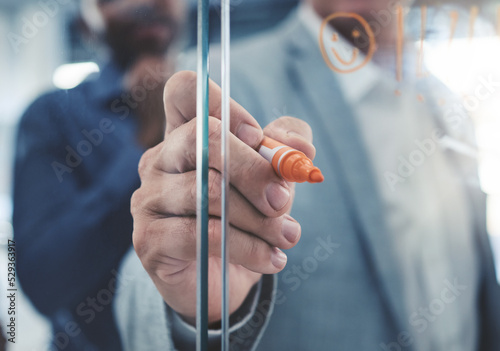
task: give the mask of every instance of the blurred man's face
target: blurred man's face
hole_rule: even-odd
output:
[[[319,15],[324,18],[334,13],[342,12],[355,13],[360,15],[368,19],[371,17],[371,12],[386,9],[393,4],[394,4],[395,0],[308,0]]]
[[[415,0],[306,0],[320,17],[326,18],[334,14],[338,15],[327,23],[359,49],[366,54],[371,46],[367,44],[367,40],[360,41],[355,38],[368,38],[368,34],[366,29],[356,17],[358,15],[363,18],[371,29],[376,39],[377,44],[377,48],[393,46],[395,42],[395,27],[396,21],[395,10],[399,5],[408,6]],[[380,21],[381,16],[386,23],[382,25]],[[358,36],[353,36],[355,32]]]
[[[184,0],[98,0],[98,5],[106,27],[106,38],[117,59],[129,62],[143,55],[161,55],[165,53],[171,43],[177,36],[184,19],[185,11]]]

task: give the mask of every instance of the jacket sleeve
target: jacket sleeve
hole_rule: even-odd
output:
[[[169,351],[181,351],[194,350],[196,333],[194,328],[187,327],[177,314],[166,304],[142,265],[135,252],[131,250],[124,260],[119,276],[117,294],[114,304],[114,311],[122,342],[125,351],[134,351],[140,349],[144,351],[164,350]],[[265,330],[271,316],[274,305],[276,280],[276,275],[264,275],[254,292],[255,296],[250,296],[249,307],[241,318],[232,315],[230,319],[236,321],[230,325],[230,336],[231,350],[242,351],[250,351],[255,350]],[[209,330],[209,350],[220,350],[220,331]]]
[[[68,167],[67,148],[70,144],[68,128],[71,122],[66,114],[73,106],[64,103],[65,94],[60,93],[39,98],[27,111],[20,122],[16,148],[14,184],[14,209],[13,224],[18,256],[17,269],[21,286],[37,308],[45,315],[51,316],[61,307],[73,307],[87,297],[89,293],[103,284],[117,267],[122,257],[131,244],[132,221],[129,209],[131,193],[139,186],[137,167],[142,151],[129,141],[119,145],[120,151],[115,158],[95,174],[87,175],[85,183],[78,179],[78,174],[85,171],[85,161],[102,156],[95,150],[77,167]],[[65,173],[63,178],[57,175],[62,169]]]

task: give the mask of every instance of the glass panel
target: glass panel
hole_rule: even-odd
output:
[[[493,264],[500,268],[500,122],[500,1],[232,0],[228,5],[231,18],[231,71],[221,68],[221,28],[221,1],[209,1],[210,75],[210,157],[203,198],[208,201],[209,275],[208,316],[210,349],[219,349],[221,270],[221,203],[226,203],[228,211],[230,341],[235,349],[248,350],[258,341],[257,350],[381,349],[386,350],[476,350],[479,344],[498,349],[500,342],[484,325],[498,325]],[[196,78],[181,70],[197,71],[197,0],[56,0],[26,1],[0,0],[0,272],[0,287],[7,297],[0,305],[0,322],[10,350],[67,350],[137,350],[147,343],[152,349],[193,349],[195,341],[196,287],[196,127]],[[223,165],[220,152],[221,84],[231,82],[229,153],[229,192],[221,195]]]

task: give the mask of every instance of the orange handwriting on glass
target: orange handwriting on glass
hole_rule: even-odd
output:
[[[320,30],[319,37],[319,42],[320,48],[323,58],[329,67],[334,71],[340,73],[348,73],[353,72],[361,68],[370,61],[376,49],[375,35],[367,21],[358,14],[354,13],[339,12],[332,14],[323,20]],[[339,18],[352,18],[359,22],[369,39],[367,53],[363,61],[356,63],[359,52],[358,48],[354,48],[350,59],[346,60],[340,55],[335,48],[331,47],[329,48],[338,62],[332,62],[325,46],[324,37],[325,29],[329,22]],[[354,29],[351,33],[354,39],[358,38],[361,35],[358,29]],[[334,35],[329,39],[333,42],[338,41],[338,36],[335,32]]]

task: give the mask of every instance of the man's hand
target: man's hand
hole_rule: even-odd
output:
[[[144,153],[138,169],[143,184],[133,195],[131,208],[134,219],[133,241],[136,252],[167,304],[189,322],[194,323],[196,305],[196,73],[184,71],[173,75],[165,87],[164,102],[167,119],[165,141]],[[280,118],[262,130],[252,116],[235,101],[231,101],[231,135],[229,140],[231,152],[230,175],[231,187],[229,197],[230,313],[234,312],[243,302],[253,285],[258,282],[262,274],[272,274],[281,271],[286,263],[286,255],[279,249],[288,249],[296,245],[301,235],[300,225],[288,215],[293,202],[294,186],[278,177],[268,162],[255,151],[265,134],[302,151],[312,159],[315,151],[311,143],[312,135],[309,127],[305,122],[289,117]],[[220,261],[221,217],[220,98],[220,88],[210,81],[209,162],[209,322],[220,321],[221,266]]]

